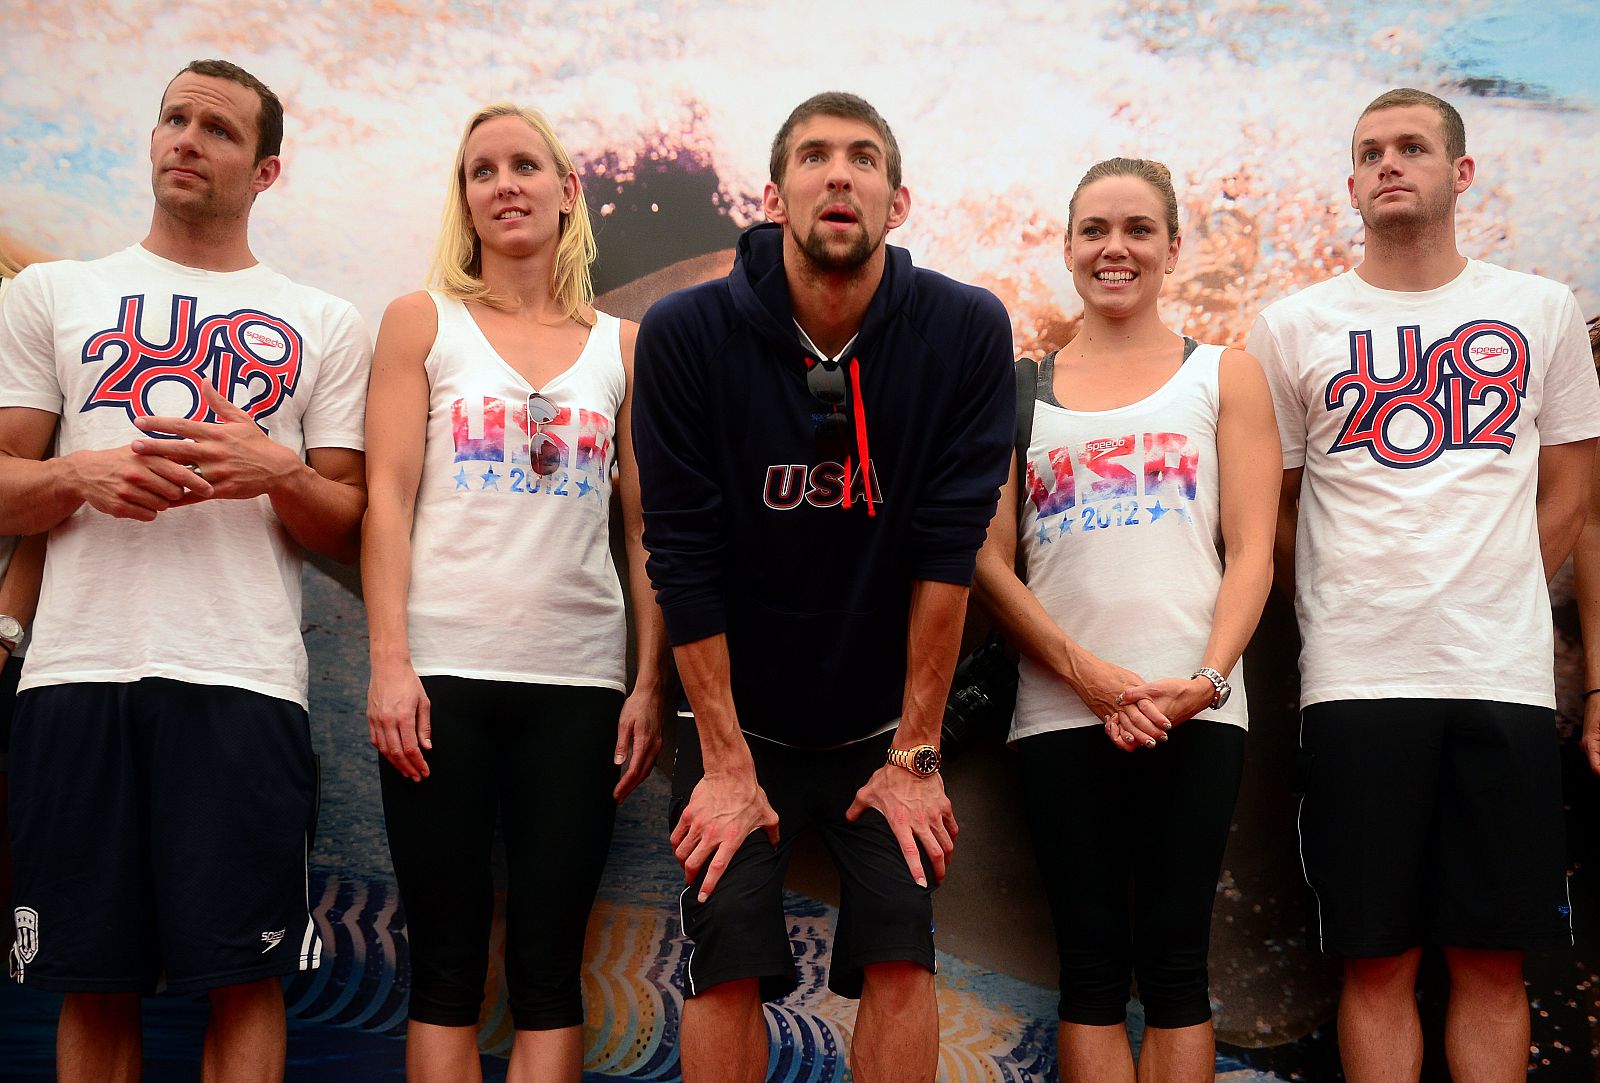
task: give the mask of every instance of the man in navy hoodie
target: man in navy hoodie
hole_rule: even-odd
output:
[[[879,113],[855,95],[826,92],[797,106],[775,138],[763,206],[770,221],[743,234],[731,276],[665,297],[644,318],[637,343],[634,427],[652,576],[694,719],[680,727],[671,840],[689,885],[679,900],[684,931],[695,942],[686,973],[681,1055],[686,1080],[760,1081],[768,1061],[761,1003],[798,985],[782,909],[782,881],[794,837],[815,825],[839,868],[842,892],[829,987],[861,1002],[850,1061],[861,1082],[933,1080],[938,1058],[931,895],[953,852],[958,827],[939,772],[939,730],[976,558],[1009,463],[1014,414],[1010,321],[992,294],[913,266],[907,252],[883,243],[910,211],[896,140]]]

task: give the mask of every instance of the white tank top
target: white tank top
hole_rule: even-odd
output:
[[[627,390],[618,319],[600,312],[579,359],[545,386],[535,389],[495,351],[461,302],[430,290],[438,312],[438,334],[424,364],[431,385],[426,442],[412,535],[412,567],[408,607],[409,645],[417,674],[625,689],[625,621],[623,595],[608,541],[615,421]],[[556,418],[537,428],[555,441],[560,465],[545,477],[531,470],[527,400],[538,392],[557,406]]]
[[[1026,500],[1019,528],[1019,545],[1025,557],[1028,584],[1052,619],[1086,650],[1148,678],[1187,677],[1202,663],[1222,574],[1216,440],[1220,396],[1219,363],[1224,347],[1200,344],[1162,387],[1141,401],[1112,410],[1090,412],[1065,409],[1055,401],[1048,373],[1042,371],[1028,458]],[[1024,657],[1010,738],[1101,724],[1067,684]],[[1219,711],[1202,711],[1197,716],[1246,727],[1247,709],[1241,666],[1234,667],[1232,699]]]

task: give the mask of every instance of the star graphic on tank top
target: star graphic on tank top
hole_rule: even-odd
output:
[[[1040,524],[1037,534],[1037,539],[1040,544],[1047,544],[1053,540],[1047,526]]]
[[[456,489],[469,489],[468,477],[463,466],[454,477],[456,484]]]
[[[491,465],[481,477],[482,483],[480,491],[492,488],[499,492],[498,485],[500,478]]]
[[[593,489],[597,489],[597,486],[591,485],[586,477],[580,479],[577,487],[580,498],[588,494]]]
[[[1162,506],[1159,500],[1149,508],[1151,523],[1160,520],[1164,515],[1168,514],[1171,510]]]
[[[1057,531],[1057,536],[1064,536],[1072,533],[1072,524],[1070,515],[1064,515]]]

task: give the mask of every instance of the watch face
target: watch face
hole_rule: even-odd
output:
[[[912,768],[917,774],[926,776],[937,772],[941,764],[941,757],[939,751],[929,745],[913,750]]]
[[[11,641],[19,639],[22,633],[22,626],[17,619],[8,615],[0,615],[0,639]]]
[[[1216,698],[1216,707],[1219,709],[1226,704],[1231,696],[1231,684],[1224,684],[1220,690]]]

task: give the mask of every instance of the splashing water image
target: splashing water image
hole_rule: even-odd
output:
[[[367,5],[271,0],[249,4],[7,0],[0,88],[0,229],[64,257],[93,258],[138,241],[150,223],[149,136],[165,81],[195,57],[231,58],[270,84],[286,104],[284,175],[255,205],[252,247],[265,264],[356,303],[374,330],[387,302],[424,284],[461,124],[482,103],[506,98],[544,111],[579,165],[597,231],[601,306],[633,319],[666,290],[726,273],[739,229],[759,221],[771,139],[792,106],[824,88],[859,92],[894,126],[912,199],[909,222],[890,236],[921,265],[991,289],[1009,308],[1018,353],[1054,348],[1072,337],[1082,308],[1061,257],[1069,195],[1089,165],[1115,154],[1160,159],[1173,171],[1183,247],[1161,302],[1168,322],[1201,340],[1239,344],[1264,305],[1358,263],[1363,227],[1347,196],[1351,131],[1363,105],[1391,86],[1412,85],[1444,95],[1462,111],[1478,176],[1458,208],[1463,253],[1569,284],[1588,318],[1600,314],[1600,78],[1600,8],[1586,0],[1420,4],[1299,0],[1072,0],[1050,3],[698,3],[685,0],[572,0],[563,4],[386,0]],[[1294,738],[1292,618],[1268,616],[1251,659],[1251,757],[1217,901],[1212,969],[1223,1080],[1331,1079],[1337,1057],[1328,1038],[1337,971],[1305,946],[1286,772]],[[325,1033],[383,1035],[385,1063],[399,1065],[405,952],[364,719],[366,657],[359,603],[322,571],[309,571],[306,608],[312,632],[313,720],[324,765],[323,823],[312,878],[331,964],[291,988],[291,1055]],[[939,896],[944,1079],[1032,1081],[1054,1076],[1055,958],[1020,816],[1005,808],[998,748],[952,780],[965,852]],[[590,938],[588,1066],[594,1078],[675,1079],[682,940],[671,905],[680,877],[664,844],[666,796],[658,776],[625,809]],[[839,1080],[855,1007],[823,990],[834,890],[803,873],[789,910],[803,991],[767,1011],[778,1079]],[[1594,979],[1585,963],[1558,961],[1569,981],[1536,987],[1534,1078],[1593,1078]],[[484,1011],[483,1045],[504,1054],[511,1031],[501,988]],[[1570,636],[1561,649],[1564,721],[1581,671]],[[48,1031],[27,1031],[42,1059],[22,1066],[48,1078]]]

